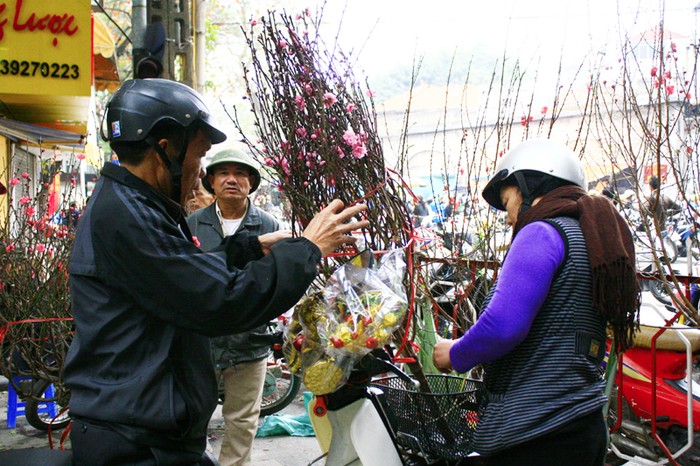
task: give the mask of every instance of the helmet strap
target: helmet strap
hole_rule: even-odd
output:
[[[517,172],[513,174],[517,182],[520,189],[523,201],[519,213],[524,213],[531,207],[535,199],[535,193],[539,192],[540,190],[546,182],[546,178],[542,177],[538,178],[534,186],[529,186],[523,172]],[[533,181],[532,176],[530,181]]]
[[[522,202],[521,206],[519,210],[519,214],[526,212],[532,205],[532,201],[529,188],[528,189],[527,183],[522,173],[523,172],[515,172],[513,175],[516,181],[521,192]]]
[[[172,185],[171,199],[180,204],[182,196],[181,189],[182,165],[186,156],[188,144],[189,144],[189,131],[185,131],[185,136],[180,153],[177,159],[171,160],[166,153],[153,136],[146,136],[145,140],[158,154],[168,169],[171,177]]]

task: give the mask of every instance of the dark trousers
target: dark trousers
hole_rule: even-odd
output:
[[[73,455],[73,465],[78,466],[116,466],[120,465],[139,466],[193,466],[218,465],[218,463],[207,455],[201,455],[185,452],[176,452],[157,449],[135,443],[106,426],[81,419],[74,418],[70,436]]]
[[[550,433],[501,452],[495,455],[481,458],[480,465],[497,466],[603,466],[605,462],[608,430],[601,409],[580,418]]]

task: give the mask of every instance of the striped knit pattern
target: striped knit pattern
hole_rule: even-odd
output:
[[[605,324],[592,307],[591,276],[587,250],[578,222],[574,219],[561,217],[547,221],[559,230],[566,243],[565,260],[554,280],[548,296],[537,315],[525,340],[506,356],[485,366],[486,402],[481,406],[479,422],[474,439],[474,449],[484,455],[489,455],[546,434],[578,418],[601,408],[605,402],[603,374],[597,357],[587,356],[591,339],[605,345]]]

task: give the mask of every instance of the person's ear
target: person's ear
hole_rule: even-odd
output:
[[[168,139],[162,138],[157,141],[157,143],[165,154],[171,159],[171,155],[169,152],[169,148],[173,146],[170,144]],[[160,155],[156,150],[152,148],[155,153],[157,161],[163,168],[167,170],[168,168],[165,162]]]

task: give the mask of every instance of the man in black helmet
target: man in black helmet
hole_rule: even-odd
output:
[[[105,164],[90,200],[80,219],[69,268],[75,335],[65,362],[65,383],[71,390],[70,411],[74,424],[70,434],[75,464],[184,465],[200,464],[206,444],[206,426],[215,407],[217,394],[208,337],[248,330],[262,324],[294,305],[315,277],[317,264],[322,256],[351,240],[350,230],[366,226],[368,222],[346,223],[365,208],[362,204],[345,209],[337,199],[313,218],[300,238],[290,238],[288,231],[255,236],[243,233],[227,238],[218,249],[205,253],[195,245],[181,208],[202,175],[201,160],[213,144],[223,142],[227,137],[218,130],[200,96],[189,87],[169,80],[148,79],[124,82],[107,107],[108,138],[122,165]]]

